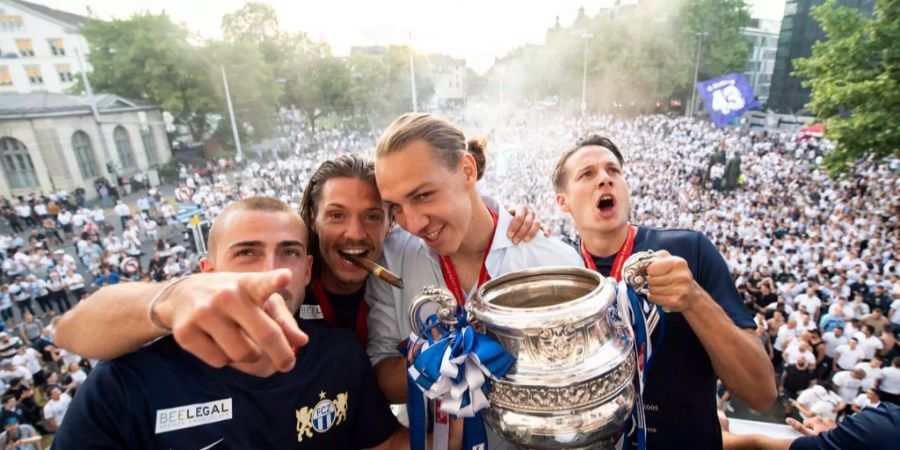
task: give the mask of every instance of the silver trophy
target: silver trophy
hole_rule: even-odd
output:
[[[543,449],[612,448],[621,436],[634,404],[636,389],[633,382],[635,373],[634,336],[624,309],[615,302],[615,280],[583,268],[546,267],[513,272],[490,281],[479,289],[476,297],[466,307],[470,322],[475,323],[516,358],[516,362],[503,379],[491,379],[489,397],[490,407],[483,412],[484,419],[499,435],[522,448]],[[452,324],[455,319],[456,301],[445,289],[429,287],[413,301],[409,312],[413,330],[422,330],[422,313],[435,313],[442,322]],[[626,281],[638,290],[643,285],[642,273],[653,258],[652,253],[638,253],[627,260],[622,270]]]

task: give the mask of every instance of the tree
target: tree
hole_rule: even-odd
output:
[[[274,77],[274,68],[266,63],[259,47],[252,43],[241,41],[230,42],[214,41],[207,45],[205,53],[209,61],[209,75],[215,87],[218,110],[226,120],[219,121],[219,127],[227,130],[228,139],[232,139],[231,122],[227,118],[227,107],[224,89],[221,78],[221,67],[225,68],[229,82],[229,87],[240,135],[245,135],[245,128],[241,124],[249,124],[254,131],[253,138],[258,139],[270,136],[273,130],[281,89]]]
[[[259,45],[276,42],[280,34],[279,20],[276,12],[272,6],[263,3],[253,2],[248,2],[241,9],[223,16],[221,23],[224,38],[229,41],[243,41],[255,43]]]
[[[802,83],[811,90],[811,98],[807,106],[826,127],[826,134],[836,142],[837,147],[825,156],[825,165],[832,174],[845,173],[853,163],[862,158],[872,157],[879,159],[900,155],[900,0],[876,0],[873,19],[866,19],[858,10],[836,6],[835,0],[830,0],[814,9],[813,15],[825,33],[828,40],[817,42],[813,47],[811,57],[793,60],[796,70],[793,75],[809,78]]]
[[[743,70],[751,46],[740,30],[751,20],[744,0],[646,0],[642,7],[601,13],[590,18],[581,11],[573,24],[567,27],[557,24],[548,30],[544,45],[520,47],[502,59],[486,74],[487,84],[495,91],[502,88],[506,99],[542,100],[549,97],[556,97],[573,107],[580,103],[585,59],[585,44],[587,48],[587,103],[593,109],[607,110],[615,104],[635,104],[633,111],[640,111],[672,97],[687,97],[693,88],[693,70],[697,46],[697,32],[707,32],[703,47],[701,79]]]
[[[696,33],[701,32],[707,33],[703,40],[703,44],[700,75],[701,80],[720,76],[727,73],[744,71],[751,46],[749,41],[742,33],[742,28],[750,24],[751,16],[744,0],[688,0],[681,18],[684,24],[683,43],[692,49],[692,61],[697,40]]]
[[[201,141],[209,130],[207,115],[216,109],[215,94],[208,73],[206,62],[200,50],[188,43],[189,31],[181,25],[173,23],[167,14],[142,13],[125,20],[116,19],[111,21],[89,20],[81,31],[89,42],[91,49],[88,59],[94,69],[88,76],[95,91],[112,93],[126,97],[149,100],[158,103],[175,118],[176,124],[186,127],[194,141]]]
[[[332,113],[347,113],[352,111],[352,106],[350,102],[350,73],[346,65],[338,58],[331,56],[330,52],[325,54],[309,53],[293,60],[287,67],[289,73],[285,81],[285,102],[298,108],[304,115],[311,128],[315,133],[316,122],[320,117]]]

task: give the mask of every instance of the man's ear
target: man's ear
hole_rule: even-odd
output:
[[[210,258],[202,258],[199,263],[200,268],[201,272],[207,273],[208,272],[214,272],[215,270],[212,263],[209,259]]]
[[[466,186],[473,185],[478,182],[478,171],[477,164],[474,158],[470,153],[466,152],[462,157],[460,161],[460,165],[464,175],[466,179]]]
[[[571,207],[569,206],[568,199],[567,195],[563,193],[559,193],[555,195],[555,200],[557,204],[562,210],[562,211],[567,213],[571,213]]]

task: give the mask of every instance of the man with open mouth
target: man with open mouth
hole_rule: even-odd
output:
[[[652,352],[643,395],[647,438],[646,449],[722,448],[722,437],[715,404],[716,377],[722,379],[732,393],[757,410],[766,409],[776,397],[773,369],[754,332],[756,325],[741,301],[723,258],[709,240],[700,232],[651,228],[630,223],[631,198],[623,169],[624,159],[618,148],[607,138],[592,134],[562,154],[552,176],[558,206],[572,217],[581,239],[581,252],[586,266],[607,276],[619,277],[624,261],[634,252],[654,250],[658,256],[646,269],[649,294],[642,302],[645,311],[657,308],[660,323],[650,337]],[[636,433],[629,438],[634,442]]]

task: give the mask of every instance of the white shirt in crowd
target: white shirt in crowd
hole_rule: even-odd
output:
[[[861,393],[854,399],[853,404],[861,408],[870,407],[877,407],[881,403],[872,403],[865,392]]]
[[[836,348],[836,353],[839,355],[836,364],[837,368],[844,370],[851,370],[863,359],[864,353],[861,347],[857,345],[856,349],[851,349],[849,345],[842,345]]]
[[[855,399],[861,388],[862,384],[862,380],[853,377],[851,371],[840,371],[833,376],[832,380],[837,390],[837,392],[845,402],[850,403]]]
[[[860,332],[855,335],[855,336],[859,342],[859,348],[863,349],[864,355],[863,359],[872,359],[879,350],[883,349],[883,341],[874,335],[867,337]]]
[[[58,400],[49,400],[44,407],[44,417],[48,419],[53,418],[57,427],[61,425],[68,408],[71,402],[71,397],[63,392]]]
[[[865,378],[862,380],[862,384],[861,389],[864,391],[874,388],[878,379],[881,377],[882,368],[872,367],[869,362],[859,362],[855,367],[855,369],[863,370],[866,374]]]
[[[880,380],[879,389],[884,392],[895,395],[900,395],[900,368],[894,367],[887,367],[882,369],[880,376]]]
[[[900,325],[900,299],[893,301],[890,306],[891,314],[889,318],[894,325]]]
[[[834,358],[835,351],[838,347],[842,345],[847,344],[848,338],[843,334],[839,337],[835,335],[834,330],[826,333],[822,336],[822,340],[826,343],[825,351],[825,355],[830,358]]]
[[[794,365],[801,359],[805,359],[811,366],[816,364],[816,357],[811,351],[800,351],[799,341],[795,340],[784,350],[784,359],[787,364]]]
[[[841,403],[842,399],[839,395],[831,391],[827,391],[824,387],[817,385],[800,392],[796,401],[813,412],[819,417],[835,419],[837,414],[832,410]]]

